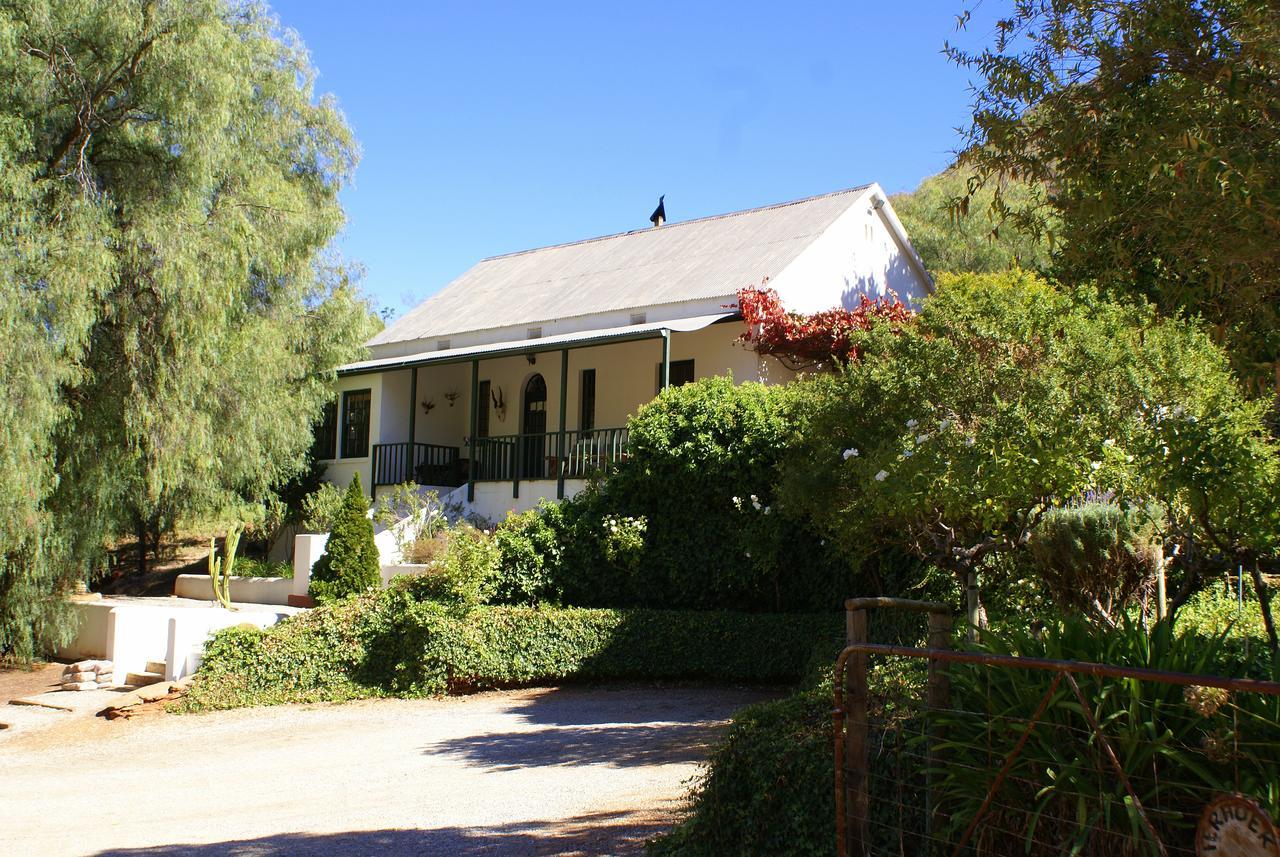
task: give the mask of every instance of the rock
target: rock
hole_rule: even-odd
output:
[[[65,691],[75,691],[94,690],[98,689],[98,685],[96,681],[82,681],[78,682],[67,682],[62,684],[61,689]]]

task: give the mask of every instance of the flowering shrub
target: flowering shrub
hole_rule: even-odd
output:
[[[913,319],[913,311],[896,299],[871,299],[862,294],[858,306],[852,309],[840,307],[809,315],[787,312],[774,289],[750,287],[738,290],[737,303],[748,329],[739,339],[748,344],[759,354],[773,356],[791,369],[830,368],[859,358],[858,334],[869,330],[878,322],[886,322],[897,329]]]
[[[602,547],[606,560],[626,570],[633,571],[637,570],[643,557],[645,543],[644,538],[648,521],[642,516],[628,516],[609,514],[602,521],[603,536]]]
[[[1148,307],[1106,300],[1084,288],[1068,292],[1025,271],[994,275],[943,276],[914,323],[894,336],[872,330],[863,358],[835,376],[819,376],[802,440],[789,459],[782,497],[824,523],[827,532],[855,551],[889,541],[954,574],[961,586],[991,558],[1024,550],[1047,510],[1093,497],[1142,506],[1154,501],[1162,509],[1173,606],[1194,592],[1207,563],[1276,558],[1280,456],[1261,419],[1263,407],[1244,398],[1220,350],[1194,324],[1158,318]],[[1090,603],[1105,596],[1101,589],[1084,594]],[[1118,600],[1129,587],[1113,579]]]

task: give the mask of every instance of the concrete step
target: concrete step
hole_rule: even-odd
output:
[[[164,681],[164,676],[163,672],[144,671],[140,673],[128,672],[125,683],[134,687],[141,687],[150,685]]]
[[[163,676],[166,673],[167,665],[165,661],[148,660],[146,664],[146,672],[151,673],[158,673]]]

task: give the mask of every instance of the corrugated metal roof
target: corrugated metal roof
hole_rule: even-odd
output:
[[[518,339],[476,346],[429,351],[404,356],[360,361],[339,367],[337,371],[339,375],[358,374],[437,363],[460,362],[476,358],[487,359],[505,356],[557,350],[568,347],[583,347],[612,342],[659,337],[663,329],[678,332],[688,332],[703,329],[719,321],[738,317],[735,311],[670,320],[576,332],[529,339]]]
[[[369,346],[419,339],[441,338],[460,333],[730,295],[743,286],[758,285],[765,276],[774,277],[871,186],[867,185],[797,201],[484,259],[438,293],[370,339]]]

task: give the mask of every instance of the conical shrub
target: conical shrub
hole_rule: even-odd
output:
[[[380,566],[372,522],[367,516],[368,504],[357,474],[345,493],[342,506],[335,518],[324,554],[312,569],[309,593],[316,601],[329,601],[360,592],[380,584]]]

